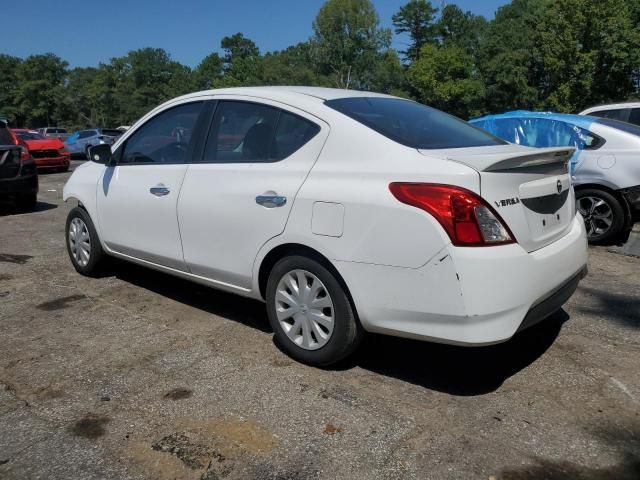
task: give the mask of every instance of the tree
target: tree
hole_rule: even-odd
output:
[[[64,94],[63,90],[68,62],[51,53],[41,55],[34,55],[27,57],[24,61],[17,65],[16,76],[17,87],[15,93],[15,105],[19,116],[31,125],[52,125],[62,120],[59,116]]]
[[[16,103],[18,85],[17,74],[17,70],[22,61],[20,58],[15,57],[3,54],[0,54],[0,116],[5,117],[14,122],[22,120],[19,116],[19,110]]]
[[[422,48],[425,44],[435,42],[436,38],[437,30],[434,23],[438,9],[433,7],[432,3],[427,0],[410,0],[407,4],[400,8],[398,12],[392,16],[392,20],[396,34],[408,33],[410,40],[410,44],[406,51],[402,52],[407,60],[410,61],[416,60]]]
[[[213,88],[217,81],[221,79],[224,74],[224,60],[216,53],[212,53],[205,57],[193,72],[195,87],[200,90],[204,90]]]
[[[488,24],[487,20],[483,17],[472,13],[468,11],[464,12],[456,4],[449,4],[442,9],[440,17],[436,23],[435,27],[440,43],[445,46],[458,46],[466,50],[469,54],[474,55],[478,50],[484,39]]]
[[[320,10],[313,24],[314,35],[312,41],[314,49],[314,58],[320,74],[331,75],[334,80],[334,85],[340,88],[353,87],[367,90],[371,84],[371,68],[380,58],[381,52],[389,48],[391,37],[391,30],[379,28],[379,18],[370,0],[327,0]]]
[[[221,47],[225,52],[224,60],[227,65],[231,64],[236,59],[245,59],[251,57],[257,57],[260,53],[256,44],[251,40],[244,37],[242,33],[237,33],[233,35],[225,37],[221,40]]]
[[[541,104],[538,91],[541,72],[541,66],[535,52],[535,30],[545,12],[546,0],[514,0],[498,10],[495,18],[488,26],[485,38],[479,50],[476,63],[479,68],[486,87],[485,109],[496,112],[523,108],[527,109],[538,108]]]
[[[473,71],[473,58],[463,49],[456,46],[446,47],[430,44],[425,44],[422,49],[417,60],[412,63],[408,70],[408,81],[416,93],[419,101],[463,118],[478,115],[481,111],[484,87],[482,82]]]
[[[635,92],[634,75],[640,65],[640,28],[633,20],[632,2],[628,0],[558,0],[549,5],[535,30],[535,47],[542,74],[538,86],[544,106],[554,110],[570,112],[579,110],[592,104],[626,99]]]

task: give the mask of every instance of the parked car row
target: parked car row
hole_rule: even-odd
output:
[[[545,112],[514,111],[496,115],[492,115],[470,120],[471,123],[513,144],[535,147],[572,147],[576,149],[570,160],[571,179],[576,193],[577,208],[584,218],[589,240],[593,243],[610,243],[624,239],[640,216],[640,126],[614,119],[608,116],[596,117],[585,115],[574,115]]]

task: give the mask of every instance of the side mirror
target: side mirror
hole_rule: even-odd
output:
[[[94,146],[89,147],[89,159],[94,162],[106,165],[107,166],[115,166],[115,160],[112,155],[111,146],[107,144],[99,144]]]

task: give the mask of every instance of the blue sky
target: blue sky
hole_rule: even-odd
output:
[[[93,66],[134,49],[150,46],[164,48],[175,59],[189,66],[196,66],[204,56],[213,51],[219,51],[220,38],[238,32],[255,41],[262,52],[278,50],[307,39],[312,34],[312,22],[324,0],[117,0],[101,2],[89,0],[43,0],[15,1],[5,0],[2,9],[2,39],[0,52],[21,57],[36,53],[53,52],[68,61],[71,66]],[[455,2],[463,9],[492,18],[497,8],[508,0],[459,0]],[[383,26],[391,27],[391,16],[408,0],[374,0]],[[396,35],[393,46],[400,50],[404,49],[404,40]],[[440,6],[440,0],[431,2]]]

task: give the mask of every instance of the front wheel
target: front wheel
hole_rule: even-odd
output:
[[[91,219],[86,211],[79,207],[75,207],[69,212],[66,223],[66,240],[67,250],[72,263],[77,272],[86,276],[95,276],[99,275],[105,256],[96,231]]]
[[[606,191],[595,189],[585,189],[576,191],[576,202],[577,208],[584,219],[589,242],[595,244],[606,244],[613,243],[623,231],[625,223],[625,212],[619,201],[612,195]]]
[[[308,257],[296,255],[284,258],[277,262],[270,273],[267,283],[266,293],[267,313],[278,343],[290,356],[304,363],[317,366],[328,366],[338,362],[353,352],[361,341],[363,333],[344,288],[334,274],[322,264]]]

